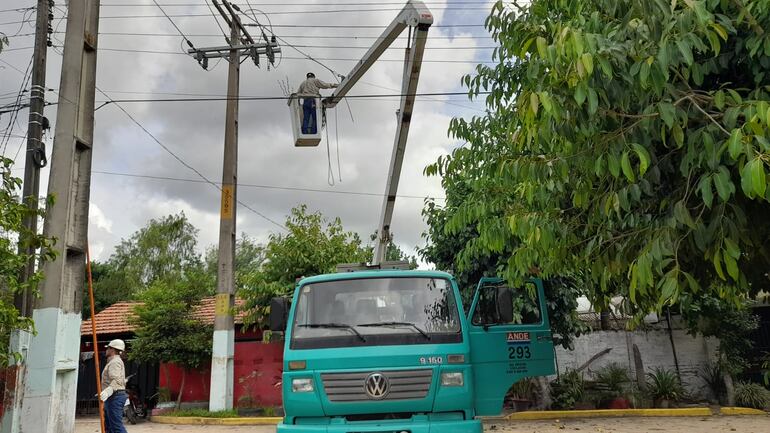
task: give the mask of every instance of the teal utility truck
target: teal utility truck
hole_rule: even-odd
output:
[[[505,394],[512,384],[524,377],[554,374],[554,352],[551,331],[544,303],[542,283],[536,279],[519,288],[509,288],[499,279],[484,279],[479,284],[469,309],[464,309],[456,281],[446,272],[385,269],[384,259],[391,240],[390,228],[412,115],[428,32],[434,16],[422,1],[410,0],[348,75],[343,78],[332,95],[322,100],[316,95],[291,95],[290,104],[296,146],[317,146],[322,134],[303,135],[298,99],[317,98],[316,107],[321,110],[335,107],[404,30],[408,32],[398,119],[371,269],[316,276],[299,281],[292,299],[276,298],[271,301],[271,330],[285,332],[284,367],[282,388],[285,418],[278,428],[278,433],[473,433],[483,431],[477,416],[500,414]]]
[[[282,389],[285,418],[276,431],[280,433],[426,433],[483,432],[479,417],[501,413],[504,397],[511,385],[522,378],[554,374],[554,350],[541,280],[534,279],[521,288],[511,289],[502,280],[489,278],[480,281],[469,310],[464,309],[457,283],[450,274],[437,271],[396,270],[367,270],[323,275],[302,279],[297,285],[292,299],[276,298],[271,301],[270,327],[275,331],[285,331],[284,366]]]

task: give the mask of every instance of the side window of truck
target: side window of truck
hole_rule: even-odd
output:
[[[539,299],[535,285],[528,282],[523,288],[510,288],[504,285],[494,285],[484,286],[480,288],[478,303],[472,318],[472,324],[479,325],[497,324],[502,325],[523,325],[538,324],[542,322]],[[502,296],[510,296],[513,309],[512,321],[504,320],[500,312],[500,300]]]

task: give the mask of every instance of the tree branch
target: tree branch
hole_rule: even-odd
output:
[[[701,112],[713,123],[723,132],[729,137],[731,134],[713,117],[706,111],[696,102],[692,96],[688,96],[690,97],[687,97],[694,106]]]
[[[744,12],[752,29],[758,37],[764,35],[764,31],[757,21],[755,17],[751,13],[749,9],[744,6],[741,0],[733,0],[733,3],[743,12]]]

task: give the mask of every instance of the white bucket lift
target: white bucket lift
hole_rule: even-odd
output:
[[[322,102],[320,97],[304,96],[293,93],[289,97],[288,105],[291,113],[292,127],[295,145],[297,147],[312,147],[317,146],[321,143],[322,121],[323,112],[322,107]],[[302,126],[303,126],[304,114],[303,103],[306,98],[315,98],[315,124],[311,123],[308,131],[303,131]]]

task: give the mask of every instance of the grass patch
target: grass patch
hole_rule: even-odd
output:
[[[204,409],[181,409],[183,410],[174,411],[164,415],[175,417],[193,417],[216,418],[235,418],[239,416],[235,410],[213,411],[214,412]]]

